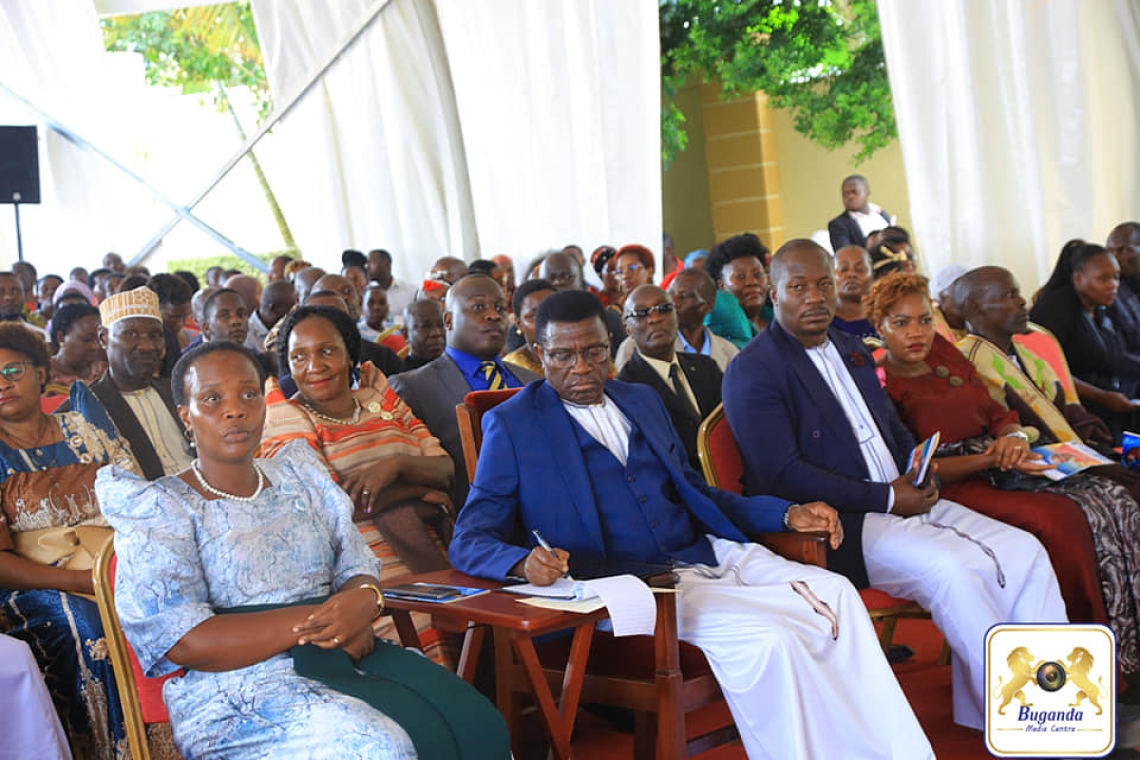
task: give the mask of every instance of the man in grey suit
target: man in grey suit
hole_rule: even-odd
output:
[[[393,388],[440,442],[455,462],[455,476],[450,497],[456,510],[463,508],[469,488],[455,408],[470,391],[521,387],[539,376],[521,367],[499,360],[506,339],[508,305],[500,286],[487,275],[475,274],[459,279],[448,292],[444,317],[447,346],[442,356],[418,369],[393,376],[389,380]]]

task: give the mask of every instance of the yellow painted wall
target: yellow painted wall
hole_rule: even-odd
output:
[[[781,240],[770,240],[761,234],[764,243],[774,249],[791,237],[809,237],[816,229],[826,229],[827,222],[841,211],[840,186],[843,178],[853,173],[865,174],[870,182],[873,200],[897,217],[900,225],[911,228],[907,189],[900,148],[897,141],[880,150],[869,160],[857,167],[852,159],[858,148],[852,147],[829,151],[795,131],[791,114],[774,108],[771,113],[773,145],[762,147],[774,148],[784,231]],[[682,256],[691,249],[711,247],[715,238],[700,84],[692,83],[681,89],[676,101],[687,119],[685,127],[689,135],[689,145],[663,173],[663,214],[665,230],[673,234],[677,255]],[[738,154],[740,164],[750,164],[753,155],[761,146],[731,145],[729,140],[713,146],[719,161],[726,150]],[[746,224],[747,228],[757,232],[766,225],[761,215]]]
[[[877,152],[872,158],[857,166],[852,159],[859,149],[855,145],[829,151],[795,131],[791,114],[787,110],[776,109],[772,112],[782,192],[785,233],[787,238],[808,237],[817,229],[826,229],[827,222],[842,211],[841,184],[844,177],[856,173],[867,176],[871,189],[871,200],[899,218],[897,223],[911,231],[909,202],[901,151],[897,139]],[[781,241],[766,242],[774,249]]]
[[[699,84],[690,84],[680,91],[675,101],[686,117],[685,127],[689,140],[688,146],[662,174],[662,186],[664,230],[673,236],[676,255],[683,259],[689,251],[700,248],[709,249],[714,243],[714,234],[707,162],[704,143],[704,127],[701,103],[701,89]]]

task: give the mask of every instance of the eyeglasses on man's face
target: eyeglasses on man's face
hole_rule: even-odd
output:
[[[588,346],[578,351],[567,349],[556,349],[544,348],[544,357],[546,361],[556,368],[568,368],[575,365],[579,356],[590,365],[595,365],[609,360],[609,345],[604,343]]]
[[[674,311],[674,304],[666,302],[651,307],[635,309],[629,311],[626,316],[639,321],[648,318],[651,313],[655,313],[663,315],[668,314]]]

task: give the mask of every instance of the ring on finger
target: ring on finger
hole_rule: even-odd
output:
[[[340,643],[339,637],[334,636],[332,640],[335,645],[340,646],[341,642]]]

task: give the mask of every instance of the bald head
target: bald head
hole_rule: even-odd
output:
[[[317,281],[321,279],[326,273],[324,270],[318,267],[309,266],[296,272],[293,280],[293,284],[298,303],[304,303]]]
[[[286,280],[280,279],[271,282],[263,289],[259,303],[258,314],[265,327],[272,327],[297,303],[293,285]]]
[[[1028,331],[1028,311],[1026,302],[1021,294],[1018,282],[1008,270],[995,266],[984,266],[970,271],[958,278],[951,289],[953,300],[957,303],[969,330],[985,338],[1003,350],[1008,350],[1013,336]]]
[[[442,280],[453,285],[468,274],[468,268],[465,262],[461,259],[454,257],[442,257],[435,262],[432,266],[430,275],[430,279]]]
[[[778,291],[788,274],[788,263],[793,260],[800,261],[814,258],[821,262],[834,274],[834,266],[831,255],[823,247],[811,240],[802,238],[789,240],[777,250],[770,263],[770,277],[773,289]]]
[[[1111,254],[1115,257],[1120,268],[1121,277],[1132,279],[1140,278],[1140,222],[1125,222],[1114,228],[1107,238],[1106,247]]]
[[[349,314],[355,321],[359,320],[361,313],[361,296],[352,282],[343,275],[335,274],[324,274],[314,285],[314,291],[328,291],[338,294],[349,307]]]
[[[237,291],[242,297],[248,310],[252,313],[259,306],[262,287],[258,279],[249,275],[241,274],[229,277],[224,283],[224,287]]]
[[[447,345],[482,359],[491,359],[500,353],[505,343],[506,337],[508,306],[502,290],[497,281],[482,275],[471,275],[461,279],[452,286],[446,296],[444,322],[447,332]]]
[[[576,258],[567,252],[556,252],[548,255],[544,258],[539,268],[539,278],[549,280],[556,290],[571,290],[582,289],[582,269]]]

